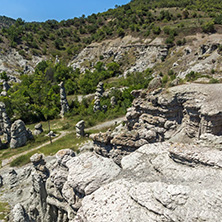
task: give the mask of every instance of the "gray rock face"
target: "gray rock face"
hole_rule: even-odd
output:
[[[26,144],[27,140],[31,139],[32,137],[31,131],[26,129],[24,122],[22,120],[18,120],[14,122],[11,127],[11,133],[10,148],[15,148],[20,147]]]
[[[35,124],[35,128],[34,135],[41,135],[39,134],[43,133],[42,124],[40,123],[36,125]]]
[[[222,215],[220,210],[222,206],[220,199],[222,193],[220,190],[222,173],[220,163],[222,159],[222,152],[192,145],[176,144],[172,145],[167,143],[158,143],[143,146],[133,153],[123,158],[121,176],[114,181],[107,184],[102,187],[83,199],[81,208],[80,208],[74,221],[76,222],[117,221],[176,221],[202,221],[219,222]],[[215,200],[217,204],[212,204]]]
[[[181,142],[188,143],[192,142],[199,143],[203,140],[205,144],[212,144],[212,139],[207,142],[206,137],[204,140],[202,135],[209,134],[220,137],[222,134],[222,98],[219,96],[222,92],[222,84],[213,85],[199,84],[189,84],[172,87],[166,90],[158,89],[152,92],[138,91],[133,91],[132,94],[136,97],[131,108],[128,111],[126,115],[126,127],[117,135],[110,132],[91,136],[96,146],[95,151],[101,155],[114,158],[117,163],[120,164],[121,156],[128,154],[143,145],[148,143],[161,142],[167,140],[174,142]],[[221,144],[220,139],[215,140],[215,143],[217,140],[219,147]]]
[[[65,88],[64,86],[64,82],[62,82],[59,84],[60,90],[60,99],[61,109],[60,116],[63,117],[64,117],[64,115],[67,111],[68,113],[69,107],[68,102],[66,96]]]
[[[81,137],[85,135],[84,128],[85,130],[85,124],[84,120],[82,120],[78,122],[75,127],[76,129],[76,135],[77,137]]]

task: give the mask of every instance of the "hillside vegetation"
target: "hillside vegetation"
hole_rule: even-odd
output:
[[[2,28],[0,34],[0,47],[7,52],[8,47],[16,48],[22,56],[31,59],[31,55],[40,55],[53,56],[58,55],[66,60],[75,55],[83,48],[91,43],[113,38],[120,37],[130,34],[134,36],[155,38],[158,35],[166,36],[166,44],[183,44],[180,38],[190,33],[201,32],[211,32],[220,31],[217,24],[222,24],[222,17],[220,10],[222,6],[221,1],[217,0],[202,1],[194,0],[169,1],[165,0],[135,0],[124,6],[118,6],[103,13],[93,14],[87,17],[83,15],[79,18],[70,19],[59,22],[55,20],[51,20],[41,23],[25,23],[22,19],[18,19],[14,24],[9,27]]]

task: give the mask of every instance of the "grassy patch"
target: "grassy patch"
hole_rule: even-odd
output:
[[[7,217],[9,215],[10,211],[10,205],[9,207],[8,203],[0,202],[0,220],[4,220],[6,216]]]
[[[75,138],[77,137],[73,134],[75,133],[70,133],[58,140],[37,150],[30,152],[27,154],[21,156],[12,161],[10,165],[12,167],[18,166],[22,166],[30,162],[30,158],[33,154],[38,153],[42,153],[47,156],[56,154],[59,150],[68,148],[73,150],[76,151],[78,150],[78,146],[82,143],[83,143],[90,139],[84,137],[82,138]]]
[[[49,141],[49,138],[47,137],[43,134],[36,137],[35,136],[35,140],[30,141],[29,140],[25,146],[14,149],[9,149],[11,148],[0,150],[0,161],[2,161],[4,159],[10,158],[10,157],[18,154],[31,149],[48,141]]]

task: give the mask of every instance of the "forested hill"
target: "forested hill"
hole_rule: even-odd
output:
[[[2,28],[0,32],[0,48],[6,50],[11,47],[16,48],[23,57],[30,59],[32,55],[40,55],[53,56],[58,55],[65,60],[68,60],[86,46],[93,42],[98,42],[107,39],[118,37],[123,37],[129,34],[133,36],[144,38],[145,37],[154,38],[159,35],[165,37],[167,44],[174,44],[185,35],[198,32],[220,32],[220,24],[222,24],[222,14],[220,13],[222,5],[220,0],[210,0],[206,1],[192,0],[182,0],[178,1],[172,0],[132,0],[129,4],[122,6],[118,6],[103,13],[93,14],[87,17],[83,15],[81,17],[59,22],[54,20],[49,20],[43,23],[25,23],[22,19],[18,19],[14,24],[7,27]],[[5,24],[11,24],[10,19],[6,19]]]

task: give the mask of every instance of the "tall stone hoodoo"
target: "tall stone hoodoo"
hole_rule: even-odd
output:
[[[63,81],[59,84],[60,90],[60,97],[61,109],[60,116],[63,117],[64,117],[64,115],[67,111],[68,113],[69,107],[68,102],[66,97],[65,86],[64,88],[64,83]]]
[[[11,135],[10,129],[11,131],[11,122],[6,112],[5,105],[3,102],[0,102],[0,131],[3,136],[4,134],[4,138],[7,144],[8,143],[9,143],[11,138],[10,133]]]
[[[95,100],[93,110],[95,112],[99,110],[101,110],[100,99],[102,96],[104,92],[104,87],[102,86],[104,86],[103,82],[99,82],[97,86],[97,87],[94,100]]]

